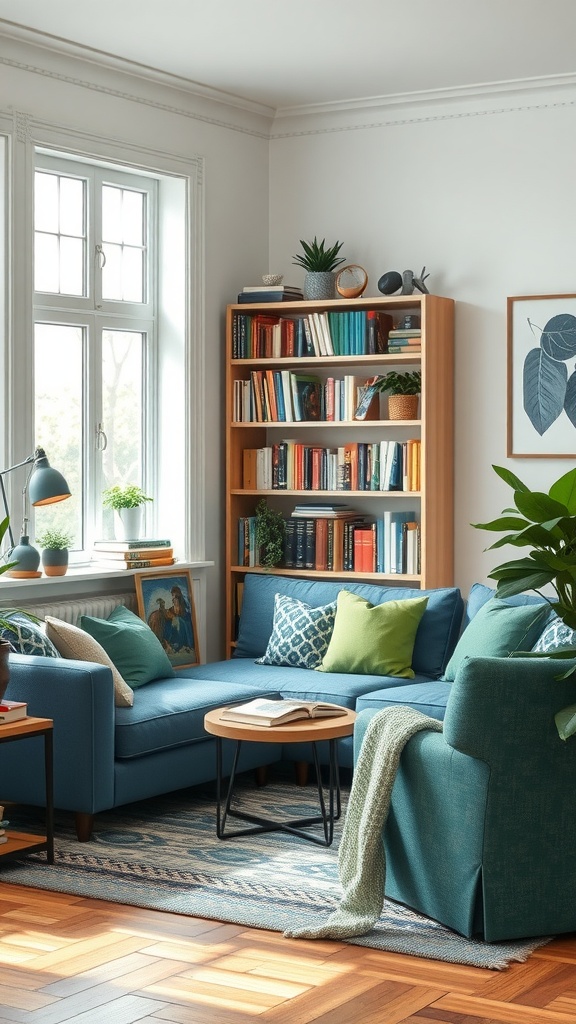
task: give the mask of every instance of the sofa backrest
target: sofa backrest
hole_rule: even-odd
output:
[[[442,674],[458,639],[464,606],[460,590],[456,588],[443,588],[424,590],[349,582],[303,579],[264,573],[249,573],[245,575],[242,604],[235,657],[258,658],[264,654],[273,627],[274,601],[276,593],[285,594],[316,607],[332,602],[342,589],[355,593],[376,605],[392,600],[402,600],[427,596],[428,604],[418,627],[411,666],[415,672],[433,678]]]

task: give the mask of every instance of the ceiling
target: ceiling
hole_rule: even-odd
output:
[[[0,35],[29,39],[69,52],[78,52],[71,44],[89,48],[88,57],[111,64],[119,57],[139,66],[144,74],[148,68],[177,77],[181,86],[207,86],[247,103],[263,105],[274,110],[425,91],[451,90],[463,87],[572,74],[576,71],[576,3],[572,0],[350,0],[98,0],[96,4],[73,0],[0,0]]]

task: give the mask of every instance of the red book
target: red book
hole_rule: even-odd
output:
[[[4,724],[23,719],[27,716],[27,703],[4,700],[0,704],[0,724],[4,723]]]

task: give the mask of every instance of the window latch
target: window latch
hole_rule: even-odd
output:
[[[96,427],[96,450],[102,452],[106,450],[108,443],[108,439],[103,427],[102,423],[98,423]]]
[[[96,256],[100,259],[100,268],[101,270],[105,267],[106,263],[106,256],[102,244],[96,244],[95,247]]]

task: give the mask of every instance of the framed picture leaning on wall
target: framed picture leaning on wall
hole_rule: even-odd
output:
[[[200,664],[200,657],[191,571],[184,569],[161,572],[137,574],[135,580],[138,611],[141,618],[148,624],[160,641],[171,663],[174,668],[188,667]]]
[[[508,366],[508,404],[507,453],[509,457],[576,458],[576,294],[508,297],[507,302]]]

